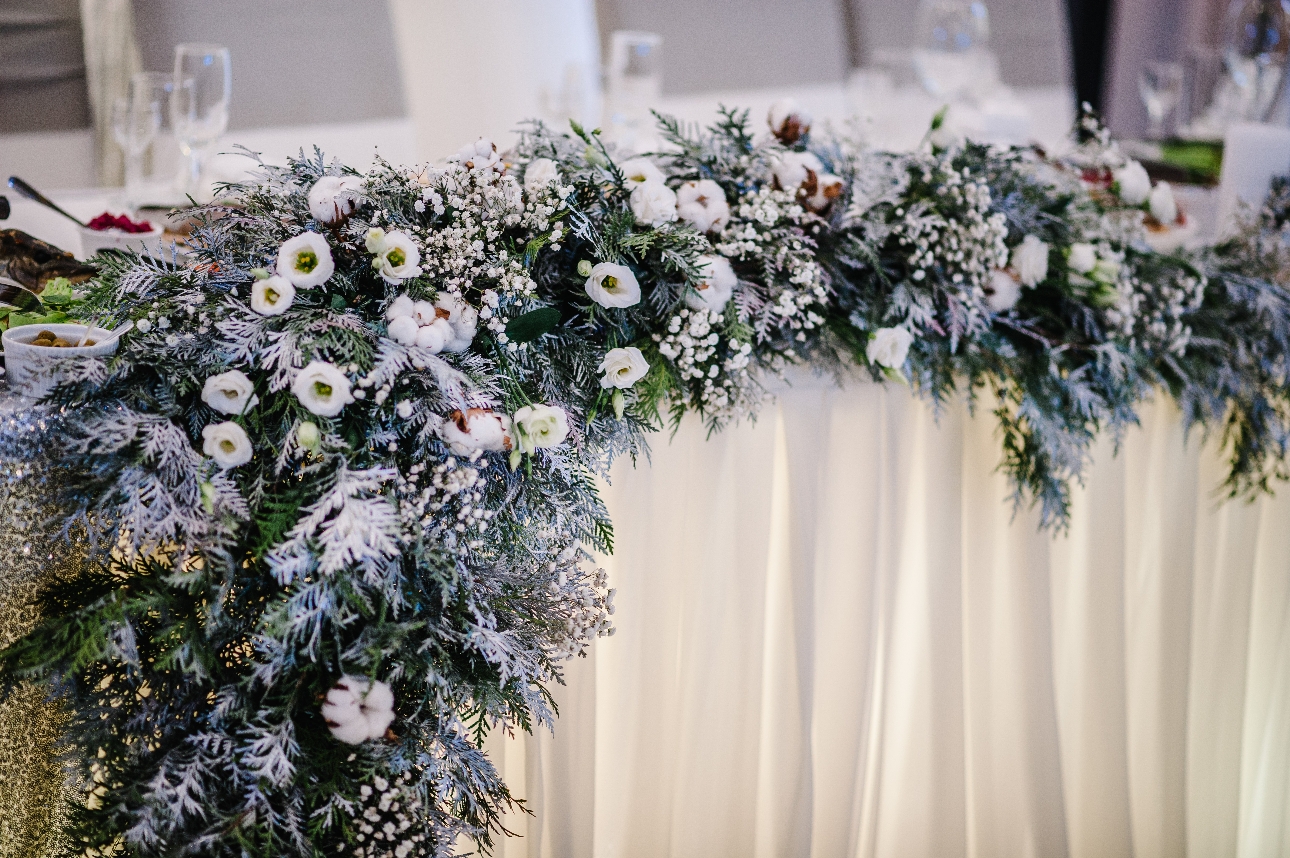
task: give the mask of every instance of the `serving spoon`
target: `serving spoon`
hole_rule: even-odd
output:
[[[71,220],[82,228],[87,228],[85,223],[69,213],[42,194],[29,184],[17,176],[11,176],[8,180],[8,186],[21,195],[49,208]]]

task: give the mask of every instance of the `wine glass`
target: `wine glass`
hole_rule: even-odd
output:
[[[177,46],[175,51],[174,84],[171,96],[171,116],[176,138],[184,155],[189,159],[187,181],[189,194],[198,194],[201,189],[203,162],[206,150],[219,139],[227,129],[229,104],[231,96],[231,71],[229,50],[222,46],[207,44],[185,43]]]
[[[160,109],[160,122],[158,132],[143,158],[140,184],[142,199],[135,203],[175,205],[183,202],[182,198],[175,199],[180,178],[180,151],[174,133],[170,110],[174,88],[174,78],[172,72],[143,71],[133,74],[130,81],[131,98],[140,102],[156,102]],[[184,164],[184,174],[186,178],[188,166]]]
[[[914,64],[921,84],[930,95],[954,101],[974,96],[981,97],[989,95],[998,85],[997,59],[989,50],[989,16],[985,4],[976,0],[920,0],[917,18],[917,40],[913,53]]]
[[[132,206],[138,203],[141,187],[143,156],[157,134],[161,124],[161,106],[159,102],[137,96],[132,92],[131,97],[115,99],[111,111],[111,122],[114,139],[123,150],[125,165],[125,189],[128,203]]]
[[[1149,121],[1148,136],[1152,139],[1163,139],[1166,135],[1166,118],[1178,107],[1182,96],[1184,76],[1184,70],[1181,64],[1172,62],[1146,62],[1139,76],[1138,87],[1140,96],[1148,113]]]
[[[614,31],[611,35],[610,55],[606,77],[606,109],[608,138],[624,149],[640,152],[656,148],[660,141],[654,133],[650,108],[656,107],[661,94],[662,71],[660,50],[663,40],[660,34],[638,31]]]

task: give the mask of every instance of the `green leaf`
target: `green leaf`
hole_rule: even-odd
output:
[[[331,306],[333,309],[342,310],[346,308],[346,302],[343,296],[334,293],[331,297]]]
[[[543,307],[518,316],[508,322],[505,331],[509,339],[518,343],[524,343],[532,341],[553,330],[560,322],[560,311],[553,307]]]

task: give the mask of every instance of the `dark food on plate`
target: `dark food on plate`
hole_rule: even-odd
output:
[[[98,272],[95,267],[77,261],[72,254],[17,229],[0,230],[0,276],[7,277],[36,293],[41,292],[49,281],[59,277],[65,277],[74,284],[88,280]]]
[[[46,330],[41,330],[30,344],[36,346],[65,348],[82,346],[87,347],[96,345],[96,341],[92,339],[87,339],[82,345],[79,341],[69,341],[61,337],[56,336],[53,332]]]
[[[153,225],[147,221],[133,221],[126,215],[114,215],[108,212],[103,212],[88,222],[87,226],[91,229],[99,231],[111,230],[113,229],[129,233],[144,233],[153,231]]]

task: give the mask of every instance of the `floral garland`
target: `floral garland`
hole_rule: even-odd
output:
[[[1223,428],[1234,495],[1283,479],[1290,426],[1290,308],[1283,191],[1232,240],[1193,252],[1154,250],[1182,220],[1168,188],[1123,156],[1091,118],[1081,121],[1082,143],[1068,159],[943,139],[937,125],[919,152],[891,155],[812,135],[802,112],[777,104],[766,136],[732,110],[706,131],[660,118],[666,153],[618,160],[594,132],[557,133],[534,123],[506,156],[481,139],[442,165],[408,170],[382,163],[361,177],[316,153],[226,189],[225,201],[200,208],[189,260],[107,255],[79,310],[88,318],[136,325],[112,358],[75,363],[40,411],[39,449],[26,471],[60,474],[62,518],[89,561],[44,583],[39,625],[0,653],[5,682],[49,681],[70,712],[67,737],[86,797],[72,809],[70,834],[88,856],[124,848],[138,855],[450,855],[461,834],[489,847],[514,799],[480,748],[485,732],[550,725],[562,663],[611,630],[613,592],[588,550],[611,551],[612,531],[594,482],[617,456],[645,453],[645,433],[694,411],[715,428],[753,413],[766,396],[762,381],[794,364],[909,383],[937,403],[986,391],[1002,428],[1003,466],[1049,524],[1061,525],[1095,434],[1132,425],[1137,402],[1162,387],[1180,403],[1189,422]]]

